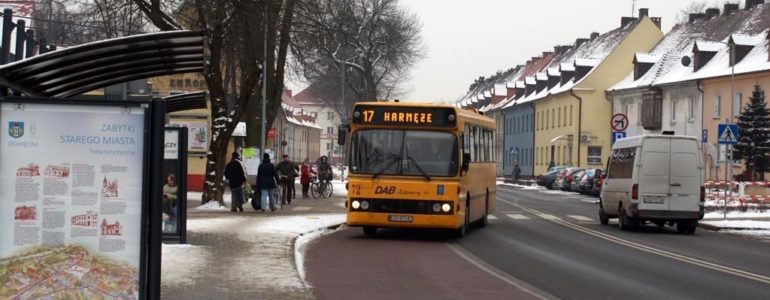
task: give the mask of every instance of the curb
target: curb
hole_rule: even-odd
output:
[[[723,228],[709,224],[707,224],[699,222],[698,225],[700,228],[708,230],[717,232],[723,229],[727,229],[728,228]]]
[[[302,233],[292,238],[291,243],[291,252],[293,255],[292,264],[295,270],[299,276],[302,283],[312,294],[312,287],[300,273],[299,268],[297,264],[298,260],[297,253],[297,244],[296,246],[297,240],[301,237],[318,232],[331,231],[336,230],[346,225],[346,223],[342,223],[336,224]]]

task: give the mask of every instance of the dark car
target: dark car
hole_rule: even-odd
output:
[[[581,186],[581,181],[585,176],[587,172],[585,171],[587,170],[581,170],[573,175],[573,178],[570,184],[570,191],[575,192],[580,192]]]
[[[606,171],[602,169],[600,169],[595,172],[599,174],[595,176],[591,191],[591,195],[596,196],[594,197],[599,197],[602,188],[606,177]]]
[[[571,189],[571,185],[573,180],[576,180],[575,175],[580,172],[584,170],[585,169],[578,168],[574,168],[567,172],[564,177],[561,186],[561,190],[566,191],[570,191]]]
[[[556,177],[561,170],[555,170],[544,174],[538,175],[537,178],[537,183],[539,186],[543,186],[548,188],[550,190]]]
[[[594,182],[598,177],[601,173],[601,169],[588,169],[582,179],[581,177],[579,192],[582,194],[590,195],[591,194]]]

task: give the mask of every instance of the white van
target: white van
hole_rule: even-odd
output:
[[[667,224],[676,226],[679,233],[691,234],[695,232],[699,220],[703,218],[705,194],[703,175],[703,164],[699,142],[695,137],[666,135],[645,135],[626,138],[616,141],[612,148],[611,156],[608,161],[607,174],[600,195],[599,215],[601,224],[607,225],[609,218],[618,218],[619,229],[624,230],[650,222],[662,227]]]

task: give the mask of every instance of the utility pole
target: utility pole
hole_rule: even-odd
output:
[[[261,159],[264,153],[266,153],[266,128],[267,124],[266,115],[267,89],[267,69],[268,71],[267,62],[267,41],[268,9],[268,4],[269,0],[265,0],[265,9],[263,21],[263,30],[264,34],[263,43],[263,54],[262,73],[263,77],[262,84],[262,94],[261,117],[262,124],[261,125],[261,146],[259,159]]]

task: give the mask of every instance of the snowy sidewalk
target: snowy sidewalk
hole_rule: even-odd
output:
[[[265,213],[254,211],[249,204],[244,206],[245,212],[230,212],[229,208],[217,208],[212,206],[189,208],[188,213],[187,234],[189,244],[163,244],[162,259],[161,299],[314,299],[312,292],[301,277],[296,265],[302,265],[303,249],[295,249],[295,242],[299,236],[309,234],[313,235],[345,222],[344,207],[345,191],[343,182],[335,182],[333,198],[327,199],[295,199],[281,210]],[[190,203],[200,203],[200,193],[188,193],[188,199],[198,200]],[[229,206],[229,193],[224,199]],[[301,187],[296,190],[301,196]]]

